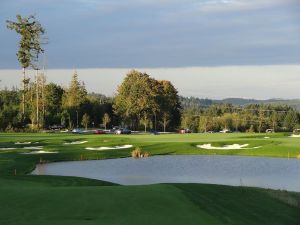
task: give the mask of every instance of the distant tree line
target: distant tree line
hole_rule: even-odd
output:
[[[208,106],[201,107],[197,106],[186,107],[183,111],[181,121],[181,126],[190,129],[194,132],[203,132],[214,131],[216,132],[225,129],[232,131],[247,132],[264,132],[268,129],[272,129],[275,131],[291,131],[294,129],[299,127],[300,115],[296,110],[289,106],[279,105],[251,104],[243,107],[230,104],[224,104],[215,104]]]

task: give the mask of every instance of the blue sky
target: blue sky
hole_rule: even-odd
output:
[[[0,30],[1,36],[0,69],[18,69],[19,65],[16,58],[18,36],[13,32],[6,29],[5,19],[15,20],[15,14],[27,15],[34,13],[46,30],[49,43],[46,47],[48,68],[118,68],[193,67],[243,65],[267,65],[300,64],[300,0],[294,0],[171,0],[42,0],[0,0]]]

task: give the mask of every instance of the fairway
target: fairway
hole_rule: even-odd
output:
[[[0,165],[0,175],[12,175],[16,173],[20,175],[28,173],[34,169],[36,163],[40,162],[65,161],[95,159],[103,159],[125,157],[130,157],[132,150],[138,147],[143,151],[149,152],[152,155],[162,155],[173,154],[189,155],[193,154],[214,155],[232,155],[259,156],[293,158],[300,157],[300,138],[290,138],[288,134],[283,133],[269,134],[246,134],[242,133],[222,134],[183,134],[147,135],[85,135],[63,134],[0,134]],[[243,149],[202,149],[196,146],[206,144],[210,144],[213,146],[220,146],[238,144],[243,145],[247,144],[247,148]],[[53,152],[56,154],[23,154],[26,153],[37,153],[49,152]],[[85,148],[96,149],[107,148],[107,150],[89,150]],[[119,149],[115,146],[125,146],[129,148]]]
[[[173,155],[180,154],[184,155],[203,154],[238,155],[280,157],[298,157],[300,153],[300,138],[288,138],[289,134],[280,133],[276,134],[200,134],[130,135],[84,135],[62,134],[14,134],[0,134],[0,148],[9,150],[0,150],[0,224],[6,225],[17,224],[33,225],[48,224],[117,224],[137,225],[142,224],[176,224],[180,225],[207,224],[273,224],[299,224],[300,218],[300,194],[291,192],[242,187],[233,187],[218,185],[190,184],[166,184],[131,186],[120,186],[106,182],[81,178],[48,176],[30,176],[26,174],[33,170],[38,162],[47,162],[130,157],[132,150],[137,147],[154,155]],[[239,144],[243,145],[248,144],[249,149],[221,150],[215,149],[201,149],[196,146],[202,144],[209,144],[216,146]],[[45,153],[37,154],[23,154],[42,150],[46,152],[57,152],[53,154]],[[107,150],[94,151],[85,148],[99,148],[108,146]],[[127,146],[131,148],[118,149],[114,146]]]

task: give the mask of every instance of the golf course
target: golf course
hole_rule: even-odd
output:
[[[104,181],[75,177],[29,175],[39,163],[43,164],[54,162],[96,160],[100,160],[131,157],[131,152],[137,148],[148,153],[149,157],[168,155],[230,155],[281,158],[298,158],[300,154],[300,139],[290,133],[258,134],[239,133],[223,134],[218,133],[208,134],[170,134],[152,135],[144,134],[122,135],[94,135],[55,133],[1,133],[0,141],[0,224],[6,225],[11,224],[114,224],[230,224],[299,224],[300,218],[300,193],[243,186],[230,186],[207,184],[193,184],[189,183],[171,184],[133,185],[125,186]]]

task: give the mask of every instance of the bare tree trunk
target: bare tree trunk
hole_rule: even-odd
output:
[[[39,89],[38,85],[39,87],[38,76],[38,68],[36,71],[36,120],[38,130],[39,128]]]
[[[157,131],[157,123],[156,125],[157,121],[156,112],[154,113],[155,119],[155,131]]]
[[[25,68],[23,68],[23,73],[22,71],[23,75],[23,80],[22,82],[23,86],[22,101],[22,117],[24,121],[25,117],[25,78],[26,80],[25,73]]]
[[[43,74],[41,78],[42,78],[42,88],[41,92],[42,96],[42,126],[44,129],[45,121],[45,96],[44,91],[46,80],[46,78],[44,74]]]

